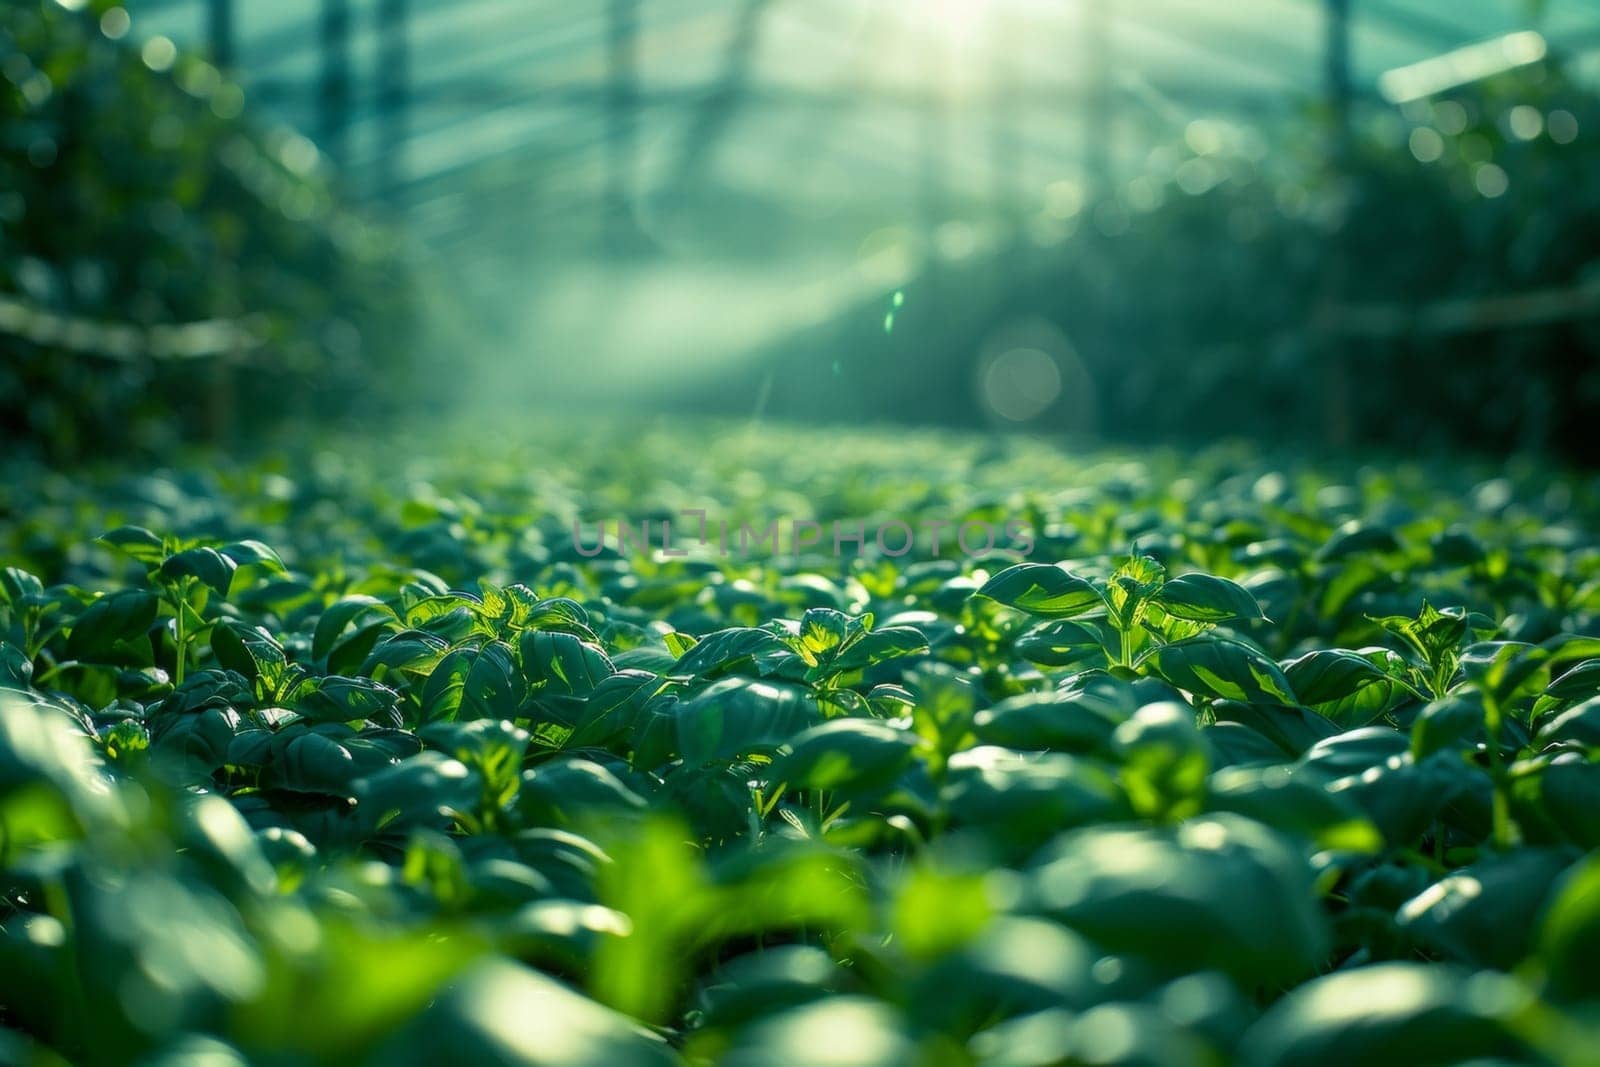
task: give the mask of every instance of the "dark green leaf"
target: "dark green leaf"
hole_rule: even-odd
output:
[[[1153,598],[1169,614],[1185,620],[1213,623],[1235,620],[1253,621],[1265,618],[1260,606],[1249,592],[1234,582],[1202,573],[1191,573],[1166,581]]]
[[[1156,648],[1144,657],[1143,662],[1163,678],[1182,689],[1220,699],[1291,706],[1297,703],[1293,690],[1277,663],[1245,644],[1219,637],[1207,635]]]

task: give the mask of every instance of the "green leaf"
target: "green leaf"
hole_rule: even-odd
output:
[[[357,672],[363,675],[371,675],[381,668],[388,672],[427,675],[435,669],[449,650],[448,641],[424,630],[404,630],[385,635],[375,644]]]
[[[1581,701],[1600,695],[1600,659],[1588,659],[1579,663],[1557,677],[1546,686],[1545,695],[1559,701]]]
[[[121,553],[129,558],[148,566],[160,563],[166,555],[163,539],[153,532],[142,527],[124,525],[101,535],[96,541]]]
[[[849,644],[839,655],[826,665],[827,676],[848,671],[864,669],[890,660],[920,655],[930,650],[928,640],[921,631],[912,627],[896,626],[870,631]]]
[[[479,655],[477,648],[460,648],[442,657],[428,676],[419,696],[420,722],[424,724],[455,719],[462,704],[467,679]]]
[[[1459,690],[1442,699],[1430,702],[1417,715],[1411,726],[1411,751],[1418,760],[1446,750],[1468,751],[1485,740],[1485,711],[1483,694],[1469,690]]]
[[[1600,848],[1600,820],[1595,819],[1594,814],[1600,807],[1600,765],[1568,758],[1553,761],[1532,781],[1535,798],[1541,813],[1555,828],[1560,837],[1586,849]]]
[[[630,936],[606,939],[597,946],[589,987],[598,1000],[640,1019],[657,1020],[666,1017],[679,994],[689,962],[689,951],[726,904],[725,895],[712,885],[686,828],[673,819],[660,815],[646,818],[608,821],[606,836],[598,842],[614,860],[600,866],[597,879],[598,902],[630,918]]]
[[[1458,567],[1476,566],[1484,561],[1488,555],[1486,548],[1480,540],[1468,530],[1458,528],[1441,532],[1429,540],[1435,563],[1443,566]]]
[[[417,736],[431,746],[476,769],[489,780],[508,775],[516,778],[531,738],[528,732],[505,720],[476,719],[465,722],[435,723],[419,730]]]
[[[1105,604],[1096,588],[1087,580],[1073,574],[1062,566],[1030,563],[1021,563],[1008,568],[990,578],[978,591],[978,595],[987,597],[1007,606],[1035,615],[1051,617],[1072,617],[1104,609]]]
[[[210,636],[211,649],[218,662],[224,669],[234,671],[249,679],[261,679],[270,687],[274,687],[281,678],[288,663],[287,654],[280,644],[263,628],[223,619],[212,628]]]
[[[958,752],[950,758],[940,796],[956,825],[981,829],[993,847],[1004,847],[1019,860],[1063,830],[1131,815],[1123,792],[1111,770],[1094,761],[1062,753],[1026,754],[994,746],[979,746]]]
[[[678,749],[686,765],[697,766],[714,761],[728,762],[754,755],[768,756],[799,733],[819,723],[822,716],[811,693],[799,687],[732,677],[717,681],[692,698],[680,701],[674,708]]]
[[[31,683],[34,671],[33,664],[24,651],[7,642],[0,640],[0,688],[27,689]]]
[[[572,748],[607,745],[627,736],[634,731],[646,705],[666,684],[659,676],[647,671],[624,669],[600,682],[584,703],[565,746]]]
[[[531,687],[543,684],[545,692],[587,697],[599,683],[616,671],[614,665],[599,646],[562,631],[529,630],[524,632],[518,643],[524,673]]]
[[[605,1064],[609,1067],[670,1067],[679,1060],[665,1040],[629,1019],[546,976],[505,960],[485,960],[449,986],[373,1057],[374,1061],[401,1067],[428,1067],[445,1062],[471,1062],[475,1064],[537,1064],[541,1067],[584,1067],[588,1064]]]
[[[943,663],[928,662],[906,676],[906,684],[916,697],[912,712],[912,728],[926,743],[931,750],[930,767],[936,772],[948,757],[968,744],[979,700],[979,692],[974,678]]]
[[[9,566],[0,569],[0,601],[15,606],[21,606],[26,599],[40,596],[43,592],[43,585],[38,577],[17,567]]]
[[[1266,618],[1260,606],[1251,593],[1232,581],[1201,573],[1189,573],[1167,581],[1152,598],[1169,614],[1189,621],[1213,623],[1236,620],[1253,621]]]
[[[1284,996],[1248,1031],[1240,1048],[1240,1062],[1263,1066],[1313,1063],[1433,1064],[1525,1059],[1527,1050],[1512,1036],[1508,1023],[1529,1001],[1523,986],[1509,977],[1488,973],[1473,974],[1451,966],[1410,962],[1382,962],[1319,977]]]
[[[1080,932],[1107,951],[1150,958],[1177,972],[1216,967],[1244,984],[1292,982],[1312,975],[1323,962],[1329,939],[1308,870],[1297,849],[1265,826],[1233,814],[1196,818],[1172,830],[1101,826],[1071,832],[1041,854],[1029,875],[1029,898],[1035,907]],[[1211,932],[1204,938],[1193,936],[1200,928]]]
[[[1009,698],[976,714],[974,730],[978,739],[988,744],[1002,745],[1017,749],[1054,750],[1087,754],[1108,751],[1113,732],[1121,722],[1133,714],[1135,707],[1131,692],[1125,687],[1106,685],[1075,692],[1028,693]]]
[[[606,766],[589,759],[571,757],[545,763],[524,773],[516,802],[517,812],[522,825],[567,827],[581,824],[587,820],[611,819],[620,813],[643,811],[647,806],[645,799]]]
[[[362,916],[333,913],[321,917],[316,938],[288,959],[269,959],[268,982],[260,995],[237,1006],[230,1029],[254,1060],[276,1056],[303,1062],[359,1062],[368,1058],[395,1063],[439,1063],[441,1057],[421,1047],[425,1028],[446,1013],[438,1010],[424,1023],[418,1015],[461,987],[446,985],[487,950],[481,935],[467,928],[435,922],[381,925]],[[459,1032],[445,1035],[445,1042],[461,1038]]]
[[[345,788],[356,796],[358,814],[369,835],[383,830],[396,831],[417,827],[443,829],[448,827],[456,813],[472,810],[482,793],[481,777],[462,762],[435,751],[425,751],[397,763],[379,768],[348,784]]]
[[[1151,556],[1133,556],[1118,567],[1107,584],[1106,599],[1111,616],[1119,630],[1128,631],[1137,626],[1148,603],[1160,592],[1166,582],[1166,569]]]
[[[1338,532],[1317,551],[1316,557],[1320,562],[1329,563],[1343,561],[1355,556],[1401,552],[1402,548],[1392,529],[1377,525],[1365,525],[1353,520],[1340,528]]]
[[[777,635],[765,630],[750,628],[731,628],[710,633],[682,655],[670,673],[675,677],[694,679],[707,679],[718,673],[730,671],[750,660],[789,650]]]
[[[328,607],[319,618],[312,637],[311,650],[314,659],[328,664],[330,669],[354,669],[376,642],[385,626],[398,625],[394,611],[373,596],[356,595],[341,599]],[[353,657],[356,663],[341,662],[337,667],[333,662],[335,649],[342,644],[352,647],[340,660],[346,661]],[[354,624],[357,633],[346,639],[345,632]],[[357,643],[364,634],[366,639],[364,644]]]
[[[842,612],[829,608],[813,608],[805,612],[800,621],[795,641],[793,646],[809,666],[816,666],[818,662],[839,650],[847,640],[861,632],[861,625]]]
[[[262,785],[267,788],[314,794],[348,797],[355,795],[354,782],[360,774],[359,765],[349,748],[327,734],[302,729],[285,730],[274,738],[271,751],[262,774]]]
[[[1575,742],[1591,750],[1600,749],[1600,697],[1596,697],[1571,707],[1542,724],[1535,738],[1539,745],[1544,746],[1566,742]]]
[[[839,1035],[847,1035],[850,1050],[849,1067],[895,1067],[918,1062],[918,1046],[890,1005],[862,995],[839,995],[818,1000],[768,1017],[739,1031],[734,1044],[719,1062],[729,1067],[756,1067],[763,1064],[821,1064],[839,1062]]]
[[[1221,637],[1207,635],[1155,648],[1140,660],[1140,666],[1147,666],[1161,677],[1181,689],[1215,698],[1245,702],[1293,706],[1298,703],[1290,684],[1278,664],[1248,645]]]
[[[1538,937],[1538,958],[1553,994],[1560,998],[1592,1000],[1600,994],[1600,975],[1593,964],[1600,955],[1600,854],[1591,853],[1566,872],[1551,889],[1549,906],[1544,915]]]
[[[1001,915],[997,915],[915,976],[908,992],[906,1012],[912,1024],[945,1034],[976,1034],[972,1047],[986,1052],[978,1062],[1007,1064],[1006,1050],[1023,1051],[1023,1062],[1063,1062],[1041,1051],[1048,1047],[1042,1040],[1024,1040],[1014,1045],[992,1022],[1010,1017],[1051,1020],[1051,1036],[1061,1039],[1063,1018],[1088,1009],[1133,983],[1120,981],[1103,966],[1097,979],[1094,965],[1101,954],[1085,938],[1057,923],[1032,916]],[[938,931],[948,938],[987,914],[977,907],[993,903],[968,890],[965,897],[948,894],[955,899],[923,901],[928,911],[943,903],[949,915]],[[993,896],[996,880],[978,881],[976,887]],[[940,923],[940,916],[928,914],[928,925]],[[1161,1058],[1140,1062],[1185,1062]]]
[[[239,567],[253,567],[262,573],[281,576],[286,574],[287,570],[283,562],[276,552],[262,542],[254,540],[244,540],[229,544],[220,550],[221,554],[230,559]]]
[[[1160,702],[1144,706],[1116,728],[1111,741],[1121,763],[1121,781],[1136,815],[1159,821],[1177,821],[1200,812],[1209,765],[1209,755],[1196,723],[1193,709],[1174,702]]]
[[[1531,695],[1542,691],[1550,682],[1548,663],[1551,654],[1545,649],[1524,642],[1493,641],[1471,644],[1461,651],[1459,662],[1467,681],[1503,704],[1511,701],[1524,694]]]
[[[315,686],[299,695],[294,704],[295,709],[313,721],[328,722],[349,722],[376,718],[393,709],[399,700],[399,694],[388,687],[365,677],[326,676],[317,680]]]
[[[163,560],[158,572],[161,579],[171,582],[184,577],[191,577],[197,579],[213,589],[221,596],[227,596],[239,563],[211,547],[196,547],[179,552]]]
[[[1297,757],[1324,739],[1338,735],[1341,727],[1320,714],[1302,707],[1229,701],[1218,701],[1210,708],[1218,724],[1232,723],[1247,728],[1257,736],[1268,741],[1287,757]]]
[[[1362,654],[1342,649],[1321,649],[1311,651],[1284,665],[1284,674],[1293,691],[1305,705],[1312,707],[1334,704],[1373,684],[1389,680],[1389,674]]]
[[[703,984],[700,995],[705,1004],[705,1024],[711,1028],[731,1027],[777,1014],[783,1010],[820,999],[837,991],[843,980],[844,972],[823,949],[807,945],[768,946],[737,957],[720,966]]]
[[[1108,642],[1103,623],[1077,621],[1066,619],[1052,619],[1037,624],[1016,638],[1012,651],[1030,662],[1049,667],[1078,667],[1103,666],[1107,661],[1106,649]]]
[[[1487,776],[1448,752],[1417,761],[1411,754],[1404,735],[1384,728],[1368,728],[1320,743],[1303,757],[1303,765],[1329,775],[1341,775],[1328,783],[1328,791],[1344,796],[1363,810],[1390,844],[1400,847],[1415,846],[1433,822],[1450,808],[1464,804],[1471,823],[1467,836],[1480,840],[1488,833],[1488,803],[1491,785]],[[1385,733],[1398,738],[1398,747],[1384,739]]]
[[[996,915],[994,887],[981,871],[945,870],[924,861],[905,871],[895,889],[890,920],[892,934],[910,956],[919,960],[935,959],[964,946],[977,937]]]
[[[698,643],[698,639],[689,634],[682,633],[677,631],[671,631],[663,636],[663,641],[674,660],[680,658]]]
[[[1306,839],[1320,849],[1373,855],[1383,850],[1383,838],[1358,807],[1347,798],[1326,791],[1322,778],[1291,767],[1281,766],[1231,767],[1215,772],[1206,785],[1205,809],[1212,812],[1229,811],[1252,818],[1285,833]]]
[[[1445,668],[1453,674],[1455,664],[1452,660],[1462,642],[1472,633],[1472,621],[1465,609],[1453,607],[1438,611],[1425,599],[1419,613],[1414,619],[1403,616],[1388,616],[1372,620],[1389,632],[1400,638],[1413,648],[1431,669]]]
[[[126,643],[144,637],[155,623],[160,602],[154,594],[141,590],[121,590],[101,597],[90,603],[72,624],[66,647],[69,657],[90,662],[125,662],[129,654]],[[149,649],[147,644],[143,652],[143,663],[149,663]]]
[[[916,744],[916,735],[878,721],[848,718],[829,721],[802,732],[781,748],[766,777],[773,782],[786,783],[790,788],[834,791],[844,795],[866,794],[886,788],[910,764]]]
[[[1510,971],[1524,960],[1532,949],[1537,923],[1553,884],[1572,861],[1572,854],[1563,849],[1526,848],[1509,855],[1489,855],[1468,866],[1452,872],[1401,907],[1395,916],[1400,929],[1440,956],[1479,967]]]
[[[456,716],[461,719],[517,719],[527,692],[527,683],[517,668],[510,648],[504,642],[494,641],[482,647],[473,659],[471,667],[461,684],[461,695]]]

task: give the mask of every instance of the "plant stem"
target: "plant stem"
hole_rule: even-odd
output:
[[[80,660],[65,660],[54,664],[47,670],[33,679],[33,686],[41,687],[65,670],[80,666]]]
[[[185,677],[188,646],[185,621],[185,609],[187,605],[188,586],[187,581],[180,581],[175,590],[175,606],[176,610],[175,631],[176,657],[174,684],[178,686],[182,685]]]
[[[1499,740],[1501,721],[1501,710],[1497,701],[1492,694],[1485,692],[1485,729],[1493,792],[1492,803],[1492,840],[1495,848],[1500,851],[1508,850],[1513,846],[1511,824],[1504,769]]]

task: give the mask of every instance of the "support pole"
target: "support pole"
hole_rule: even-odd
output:
[[[350,21],[349,0],[323,0],[320,33],[322,67],[320,81],[318,127],[319,139],[322,149],[335,164],[345,163],[350,99]]]
[[[1350,372],[1345,342],[1335,319],[1348,300],[1349,250],[1344,221],[1329,237],[1324,264],[1322,304],[1318,317],[1326,328],[1320,337],[1323,403],[1322,417],[1325,443],[1333,448],[1348,445],[1351,439]],[[1341,200],[1340,213],[1347,211],[1351,179],[1351,121],[1350,32],[1351,0],[1326,0],[1325,72],[1328,116],[1329,178],[1334,195]]]
[[[406,176],[405,157],[409,131],[410,87],[408,27],[410,0],[378,0],[377,11],[378,62],[377,85],[378,131],[382,142],[378,154],[378,192],[380,197],[392,203]]]
[[[946,220],[949,209],[947,181],[950,107],[948,85],[952,49],[940,25],[927,26],[924,55],[926,95],[921,112],[920,149],[920,210],[932,265],[937,231]],[[936,4],[949,4],[955,0],[930,0]]]
[[[1020,226],[1027,199],[1022,142],[1018,127],[1018,85],[1015,79],[1017,57],[1014,52],[1026,37],[1013,31],[1018,14],[997,6],[992,11],[989,39],[991,90],[990,124],[994,212],[1009,235],[1014,235]]]
[[[212,64],[225,74],[231,73],[235,63],[234,42],[233,0],[207,0],[207,32]]]
[[[204,427],[207,440],[214,444],[230,444],[235,442],[237,378],[235,364],[241,357],[236,350],[212,360],[202,373],[206,400]],[[211,62],[224,76],[233,77],[235,64],[234,0],[207,0],[206,10],[207,20],[206,30]]]
[[[1083,180],[1086,204],[1091,206],[1112,191],[1111,142],[1114,130],[1111,82],[1111,44],[1106,0],[1082,0],[1080,8],[1083,56],[1086,84],[1082,100]]]
[[[1326,77],[1332,136],[1334,140],[1335,158],[1342,168],[1348,155],[1350,138],[1350,105],[1352,93],[1350,71],[1350,0],[1325,0],[1327,6]]]
[[[608,15],[608,75],[606,96],[607,142],[607,166],[604,222],[608,245],[613,254],[622,254],[632,249],[638,242],[633,213],[638,160],[638,59],[637,52],[640,0],[610,0]]]

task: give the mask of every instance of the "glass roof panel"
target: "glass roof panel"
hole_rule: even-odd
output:
[[[1082,170],[1086,118],[1098,71],[1106,77],[1108,153],[1121,172],[1138,173],[1154,143],[1175,137],[1195,117],[1230,117],[1253,125],[1299,114],[1324,91],[1327,14],[1324,0],[1142,0],[1137,3],[1038,0],[609,0],[575,4],[553,0],[409,0],[406,26],[408,110],[403,124],[386,123],[378,105],[381,0],[234,0],[236,75],[263,108],[316,140],[327,128],[320,85],[329,63],[322,28],[327,4],[348,10],[346,157],[353,189],[377,191],[378,162],[387,157],[413,207],[450,193],[482,170],[539,176],[543,208],[555,214],[572,208],[547,192],[552,182],[593,200],[604,183],[614,138],[637,144],[627,179],[637,199],[707,177],[749,196],[772,195],[814,209],[843,194],[900,204],[911,218],[930,163],[938,167],[938,194],[957,200],[994,192],[997,143],[1014,153],[1016,186],[1033,192]],[[1546,0],[1536,23],[1525,0],[1365,0],[1351,5],[1350,64],[1353,93],[1370,100],[1382,72],[1536,24],[1556,46],[1600,47],[1600,14],[1588,0]],[[128,0],[137,37],[162,33],[193,49],[205,49],[208,0]],[[613,91],[613,13],[632,11],[632,79]],[[635,101],[629,118],[614,112],[619,102]]]

